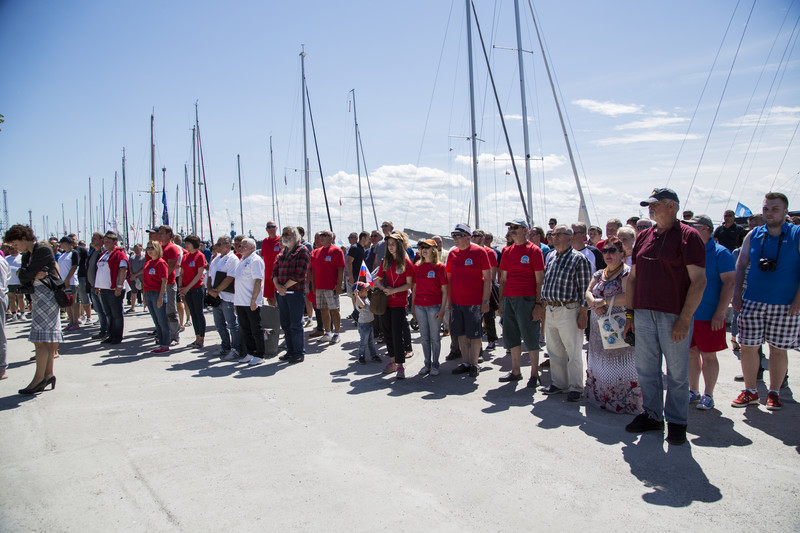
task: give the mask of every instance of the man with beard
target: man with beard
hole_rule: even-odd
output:
[[[276,293],[276,299],[280,315],[280,323],[283,330],[286,343],[286,354],[279,358],[292,364],[304,361],[303,315],[305,298],[305,283],[311,259],[308,250],[301,242],[300,234],[295,226],[286,226],[282,231],[280,239],[283,250],[277,257],[272,272],[272,280]]]

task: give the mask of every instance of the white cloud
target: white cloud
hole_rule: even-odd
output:
[[[767,124],[771,126],[784,125],[796,125],[800,117],[800,107],[795,107],[777,106],[772,108],[769,113],[765,113],[760,117],[760,113],[751,113],[726,123],[723,125],[730,127],[738,127],[740,124],[745,127],[751,127],[759,124],[759,116],[761,119],[761,125]]]
[[[682,123],[688,121],[688,118],[680,117],[671,117],[657,116],[655,117],[650,117],[645,119],[624,124],[615,127],[616,130],[641,129],[647,129],[656,128],[669,125]]]
[[[512,171],[511,158],[508,153],[497,154],[481,153],[478,157],[478,168],[497,169]],[[566,163],[566,158],[559,155],[552,154],[539,158],[541,157],[534,155],[531,156],[531,167],[534,169],[541,169],[545,171],[549,171],[559,167]],[[463,165],[471,165],[471,156],[467,155],[457,155],[455,159],[456,163]],[[518,171],[522,174],[524,167],[525,161],[523,156],[515,155],[514,159],[516,163]]]
[[[680,133],[648,132],[638,134],[620,137],[613,137],[592,141],[592,143],[598,146],[607,146],[625,144],[630,144],[642,142],[651,142],[680,141],[685,137],[688,139],[697,139],[701,136],[694,134],[685,135]]]
[[[636,104],[619,104],[612,102],[601,102],[589,99],[580,99],[578,100],[574,100],[573,103],[589,111],[598,113],[613,117],[625,114],[636,114],[640,113],[644,106]]]

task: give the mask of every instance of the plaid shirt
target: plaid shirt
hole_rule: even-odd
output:
[[[586,306],[585,294],[590,282],[592,273],[590,263],[581,253],[576,251],[571,247],[562,254],[554,251],[550,253],[556,254],[546,265],[543,285],[541,295],[543,301],[550,302],[579,302],[581,306]]]
[[[277,257],[273,268],[272,277],[276,279],[282,285],[293,279],[298,285],[298,288],[304,287],[310,264],[310,255],[308,249],[300,243],[291,250],[283,249]]]

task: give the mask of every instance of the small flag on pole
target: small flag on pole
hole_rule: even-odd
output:
[[[162,224],[167,225],[169,225],[169,219],[167,203],[166,195],[166,191],[164,189],[162,192],[162,201],[163,205],[162,218]]]
[[[358,277],[358,281],[366,283],[368,286],[372,287],[374,284],[372,276],[364,261],[362,259],[362,264],[360,268]]]
[[[736,208],[734,213],[736,217],[748,217],[752,215],[752,211],[746,206],[739,202]]]

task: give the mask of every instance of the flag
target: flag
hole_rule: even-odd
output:
[[[509,171],[505,171],[505,175],[510,175],[510,172]]]
[[[358,277],[358,281],[366,283],[368,286],[372,287],[374,284],[372,276],[364,261],[362,259],[362,264],[360,268]]]
[[[339,201],[339,205],[342,206],[342,201],[340,196]]]
[[[748,217],[752,215],[752,211],[746,206],[739,202],[736,208],[734,213],[736,217]]]
[[[167,203],[166,195],[166,191],[162,189],[162,202],[163,206],[162,219],[162,224],[167,225],[169,225],[169,219]]]
[[[287,179],[286,175],[284,175],[284,179],[285,185],[288,185]]]

